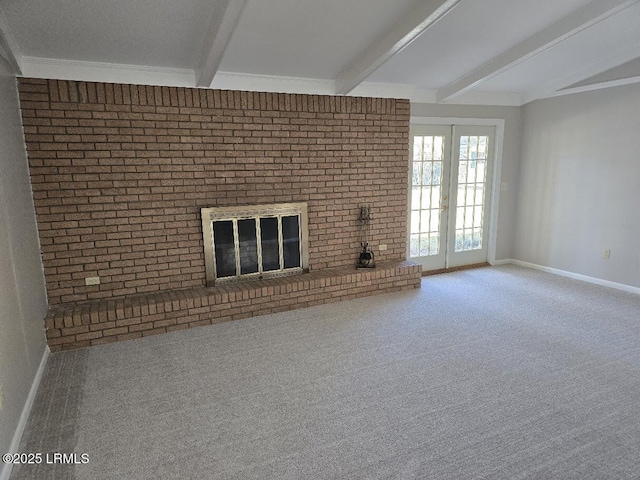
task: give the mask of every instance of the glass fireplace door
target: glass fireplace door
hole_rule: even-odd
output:
[[[252,218],[225,219],[212,221],[212,233],[215,255],[215,268],[216,278],[226,278],[280,271],[301,269],[302,265],[301,236],[301,228],[300,215],[283,215]]]
[[[309,268],[308,233],[308,216],[306,203],[284,203],[282,204],[238,206],[230,207],[209,207],[201,208],[206,280],[207,286],[214,286],[216,282],[245,278],[264,278],[305,273]]]

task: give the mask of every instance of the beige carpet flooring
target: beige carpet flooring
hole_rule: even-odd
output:
[[[65,353],[51,355],[20,447],[23,452],[88,453],[88,464],[16,466],[10,479],[446,479],[532,479],[591,480],[640,478],[640,296],[513,266],[464,271],[424,278],[421,290],[361,299]]]

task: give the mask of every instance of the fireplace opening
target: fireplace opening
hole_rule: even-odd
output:
[[[207,285],[212,286],[218,282],[236,280],[247,277],[263,278],[301,273],[308,271],[307,232],[307,208],[305,203],[283,204],[220,208],[201,208],[206,268]]]

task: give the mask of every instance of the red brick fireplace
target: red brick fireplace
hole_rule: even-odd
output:
[[[368,285],[372,293],[419,286],[419,268],[405,264],[409,117],[409,100],[245,92],[32,79],[18,80],[24,128],[51,314],[47,320],[47,336],[52,349],[71,348],[284,309],[282,305],[303,306],[366,294]],[[200,208],[305,202],[308,209],[308,273],[297,280],[261,280],[272,283],[227,287],[225,292],[205,288],[205,263]],[[359,252],[357,219],[360,205],[369,205],[373,216],[370,233],[379,268],[374,272],[356,273],[354,266]],[[298,300],[270,307],[271,288]],[[221,308],[222,300],[239,294],[239,304]],[[88,277],[100,277],[100,285],[85,285]],[[127,317],[125,304],[139,306]],[[250,296],[264,299],[253,309]],[[240,306],[237,312],[215,313]]]

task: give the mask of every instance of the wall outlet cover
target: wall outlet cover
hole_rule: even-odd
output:
[[[90,286],[95,285],[99,285],[100,283],[100,277],[89,277],[85,278],[85,285]]]

